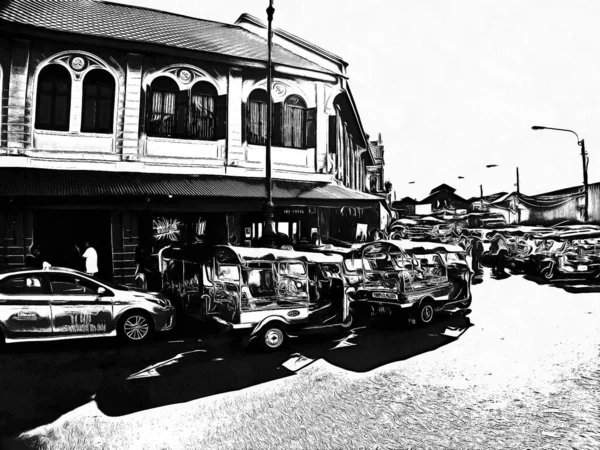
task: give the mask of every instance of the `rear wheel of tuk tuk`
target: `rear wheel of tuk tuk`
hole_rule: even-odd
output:
[[[342,328],[348,329],[349,328],[353,325],[354,320],[352,314],[349,314],[346,320],[346,321],[341,324]]]
[[[434,309],[432,302],[428,300],[423,300],[420,304],[418,308],[418,312],[417,317],[420,323],[420,324],[424,325],[428,324],[432,322],[435,314]]]
[[[271,325],[267,325],[262,332],[262,343],[265,348],[269,350],[276,350],[282,347],[286,343],[287,339],[287,335],[282,325],[276,324]]]
[[[553,266],[549,265],[551,266],[545,267],[541,272],[542,277],[547,280],[551,280],[553,279],[555,274],[554,273]]]

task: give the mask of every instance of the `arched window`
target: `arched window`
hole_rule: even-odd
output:
[[[172,137],[188,139],[208,140],[223,139],[226,133],[226,119],[227,109],[226,96],[218,96],[216,88],[208,82],[197,82],[188,90],[180,90],[176,82],[170,78],[162,76],[155,79],[149,87],[147,100],[148,116],[147,135],[157,137]]]
[[[179,87],[175,81],[168,77],[158,77],[152,83],[149,97],[150,101],[148,117],[148,128],[147,132],[148,136],[167,137],[175,136],[179,127],[177,125],[177,115],[181,116],[182,111],[185,118],[185,109],[181,110],[178,99],[180,91]]]
[[[52,64],[42,69],[38,78],[37,93],[36,116],[35,126],[37,129],[63,131],[69,131],[71,94],[71,76],[67,69],[57,64]]]
[[[267,113],[268,95],[266,91],[261,89],[253,90],[248,98],[247,111],[247,139],[249,144],[264,145],[266,144],[267,131]]]
[[[302,98],[296,95],[292,95],[285,99],[283,118],[283,145],[287,147],[298,148],[305,148],[306,130],[306,104]]]
[[[93,70],[85,76],[83,82],[83,95],[81,132],[108,133],[113,133],[114,111],[115,81],[112,75],[108,72],[104,70]]]
[[[207,82],[198,82],[191,88],[191,98],[189,112],[189,127],[187,131],[187,137],[193,139],[212,140],[216,138],[216,129],[217,125],[216,120],[217,113],[216,108],[217,96],[217,92],[214,86]]]

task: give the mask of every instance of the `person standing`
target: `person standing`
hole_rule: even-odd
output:
[[[85,251],[81,256],[85,261],[86,271],[87,275],[96,276],[98,272],[98,256],[96,251],[91,244],[89,240],[84,242]]]

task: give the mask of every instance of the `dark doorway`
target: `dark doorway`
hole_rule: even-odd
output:
[[[98,254],[98,262],[99,276],[110,280],[113,276],[110,212],[106,211],[40,210],[33,213],[34,242],[40,246],[43,258],[53,265],[85,271],[85,262],[79,256],[75,246],[79,247],[82,254],[85,250],[84,243],[88,239]]]

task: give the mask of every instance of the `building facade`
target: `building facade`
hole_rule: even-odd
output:
[[[99,252],[100,273],[123,283],[131,282],[136,269],[135,253],[142,246],[154,251],[174,243],[204,240],[250,245],[262,233],[267,109],[265,25],[244,13],[234,26],[142,8],[88,0],[64,2],[31,2],[19,0],[2,2],[0,10],[0,105],[0,268],[20,265],[33,242],[43,246],[56,265],[78,265],[74,246],[90,238]],[[275,31],[273,97],[272,169],[277,231],[295,240],[310,239],[316,232],[320,239],[350,240],[352,232],[338,226],[341,222],[378,224],[381,196],[384,186],[367,182],[373,167],[383,168],[383,158],[372,154],[348,82],[344,60],[280,29]]]

